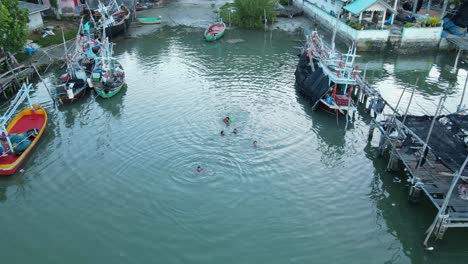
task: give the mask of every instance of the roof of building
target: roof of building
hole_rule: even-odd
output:
[[[45,5],[37,4],[28,2],[20,1],[19,2],[19,7],[24,9],[28,9],[29,13],[29,15],[37,13],[49,9],[49,7]]]
[[[364,11],[374,11],[372,10],[366,10],[370,7],[376,3],[380,4],[394,13],[394,9],[384,1],[380,0],[355,0],[343,8],[355,15],[356,15]]]

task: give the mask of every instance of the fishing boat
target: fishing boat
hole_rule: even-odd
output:
[[[224,36],[225,31],[226,27],[225,23],[221,20],[220,21],[210,25],[205,31],[204,33],[204,37],[206,41],[215,41],[219,39]]]
[[[114,0],[107,6],[106,6],[99,2],[98,7],[99,8],[95,11],[95,15],[100,17],[96,24],[96,28],[97,32],[102,32],[103,29],[105,29],[106,36],[112,38],[117,36],[125,32],[127,28],[129,28],[131,22],[130,17],[131,14],[128,8],[124,5],[118,5],[116,1]]]
[[[119,62],[114,59],[112,59],[109,61],[98,63],[92,73],[92,84],[96,93],[103,98],[109,98],[115,95],[120,92],[125,85],[125,76],[123,68]]]
[[[140,22],[138,23],[145,24],[160,24],[161,22],[161,17],[148,17],[146,18],[138,18],[136,19]]]
[[[296,85],[300,92],[312,102],[314,111],[318,107],[328,112],[335,114],[355,113],[356,109],[352,96],[353,87],[358,83],[356,79],[358,71],[358,67],[355,63],[356,53],[356,48],[353,44],[349,49],[347,54],[341,54],[336,51],[333,44],[330,47],[324,43],[318,32],[314,31],[312,34],[307,36],[306,46],[300,57],[295,73]]]
[[[80,98],[86,93],[86,89],[88,85],[87,80],[87,75],[83,67],[78,64],[79,63],[69,61],[67,64],[67,74],[66,72],[67,80],[63,84],[56,86],[56,90],[55,99],[62,104],[66,104],[74,102]],[[64,80],[61,78],[62,82]]]
[[[47,119],[47,114],[44,108],[38,104],[32,104],[29,95],[31,84],[23,84],[15,98],[5,113],[0,119],[0,127],[1,131],[0,144],[0,175],[13,175],[31,153],[34,147],[40,139],[46,127]],[[26,99],[29,106],[15,115],[16,112]]]
[[[93,52],[95,47],[90,36],[82,33],[82,19],[75,42],[75,49],[72,53],[68,52],[68,49],[64,41],[65,51],[65,62],[67,66],[66,72],[59,77],[62,84],[56,86],[56,92],[54,96],[57,101],[62,104],[72,103],[82,97],[86,92],[88,76],[85,68],[89,67],[89,74],[94,64],[94,59],[96,56]],[[90,52],[93,57],[89,54]]]
[[[91,85],[99,96],[103,98],[109,98],[119,93],[121,89],[125,86],[125,75],[124,70],[122,66],[116,59],[112,57],[113,52],[112,45],[106,38],[103,44],[104,47],[102,52],[101,57],[97,58],[96,63],[91,75]]]

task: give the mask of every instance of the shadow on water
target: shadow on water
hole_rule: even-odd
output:
[[[19,172],[14,175],[10,176],[2,176],[0,179],[0,203],[4,203],[13,197],[20,197],[25,198],[27,191],[30,187],[29,185],[30,181],[27,177],[25,177],[23,173]]]
[[[345,134],[346,136],[346,119],[342,116],[337,116],[324,111],[319,108],[316,111],[312,110],[312,106],[308,100],[296,89],[296,97],[297,101],[303,108],[305,113],[310,117],[312,124],[312,129],[319,139],[317,148],[322,154],[321,162],[327,166],[332,167],[340,163],[342,158],[346,151],[345,147],[346,143]],[[353,124],[348,122],[347,129],[353,129]]]
[[[128,85],[125,85],[119,93],[115,95],[111,98],[103,98],[97,97],[95,100],[98,105],[106,112],[111,113],[114,117],[118,118],[121,117],[122,112],[124,108],[124,102],[125,94],[127,93]],[[96,93],[92,93],[93,96],[96,96]]]

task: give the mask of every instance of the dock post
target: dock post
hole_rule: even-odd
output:
[[[390,153],[390,158],[387,167],[387,171],[397,171],[399,168],[399,159],[395,151],[396,150],[392,148],[391,155]]]
[[[453,177],[452,182],[448,191],[440,208],[437,216],[434,221],[431,225],[426,232],[427,235],[424,241],[424,245],[427,246],[427,242],[432,234],[435,233],[436,237],[439,238],[443,237],[444,233],[447,228],[446,224],[448,224],[449,220],[449,216],[446,211],[454,189],[456,185],[460,179],[466,166],[468,162],[468,155],[460,168],[457,172],[455,177]]]
[[[447,224],[449,219],[449,215],[445,214],[443,215],[439,215],[437,221],[435,228],[433,233],[437,239],[442,239],[447,229],[446,223]]]
[[[387,147],[388,141],[387,143],[388,139],[386,137],[386,133],[383,134],[382,133],[380,138],[379,145],[379,155],[380,157],[383,156],[384,153]]]
[[[423,183],[416,179],[416,183],[410,187],[408,201],[411,203],[416,203],[420,202],[422,195],[422,187]],[[413,178],[415,177],[413,174]]]
[[[462,94],[460,101],[460,102],[457,108],[457,112],[461,112],[463,109],[463,102],[464,98],[467,85],[468,81],[468,72],[467,75],[465,79],[465,82]]]
[[[372,141],[372,140],[374,133],[375,127],[376,125],[374,124],[375,120],[372,122],[371,123],[369,128],[368,137],[368,142]]]
[[[457,53],[454,65],[454,69],[452,70],[456,71],[457,68],[460,55],[461,55],[462,49],[460,48]]]

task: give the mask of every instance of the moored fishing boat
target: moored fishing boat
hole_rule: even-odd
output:
[[[47,119],[47,114],[44,108],[38,104],[32,104],[28,94],[32,84],[23,85],[10,106],[0,120],[1,137],[0,140],[0,175],[13,175],[30,154],[33,148],[37,143],[41,137],[46,127]],[[29,106],[24,109],[15,115],[16,111],[26,99]]]
[[[96,93],[103,98],[109,98],[115,95],[120,92],[125,85],[125,76],[123,68],[117,60],[113,59],[110,61],[108,61],[97,64],[92,74],[92,84]]]
[[[161,22],[161,17],[147,17],[145,18],[138,18],[136,19],[140,22],[138,23],[145,24],[160,24]]]
[[[295,72],[297,89],[312,102],[314,111],[318,106],[328,112],[344,114],[357,111],[352,97],[352,91],[357,83],[356,76],[359,68],[355,65],[356,49],[354,45],[349,49],[347,54],[340,54],[334,50],[334,44],[331,48],[324,43],[318,33],[314,31],[311,35],[307,36],[307,42],[305,50],[300,56],[299,62]]]
[[[105,98],[109,98],[119,93],[121,89],[125,86],[125,75],[124,70],[122,66],[116,59],[112,57],[113,52],[112,45],[106,37],[103,44],[103,49],[100,57],[97,58],[96,63],[91,75],[91,85],[99,96]],[[104,35],[105,38],[105,32]]]
[[[68,104],[73,102],[79,99],[86,93],[87,84],[86,77],[85,79],[81,78],[71,78],[73,79],[69,79],[66,83],[56,86],[56,92],[55,96],[60,103],[63,104]]]
[[[102,32],[103,29],[105,29],[106,36],[112,38],[117,36],[121,34],[126,31],[129,27],[131,22],[130,19],[131,12],[129,10],[125,5],[118,5],[116,1],[114,0],[107,6],[106,6],[99,2],[98,9],[94,13],[96,17],[100,17],[96,23],[95,28],[97,32]]]
[[[204,37],[206,41],[215,41],[219,39],[224,36],[225,31],[226,27],[225,23],[221,20],[220,21],[210,25],[205,31],[204,33]]]

